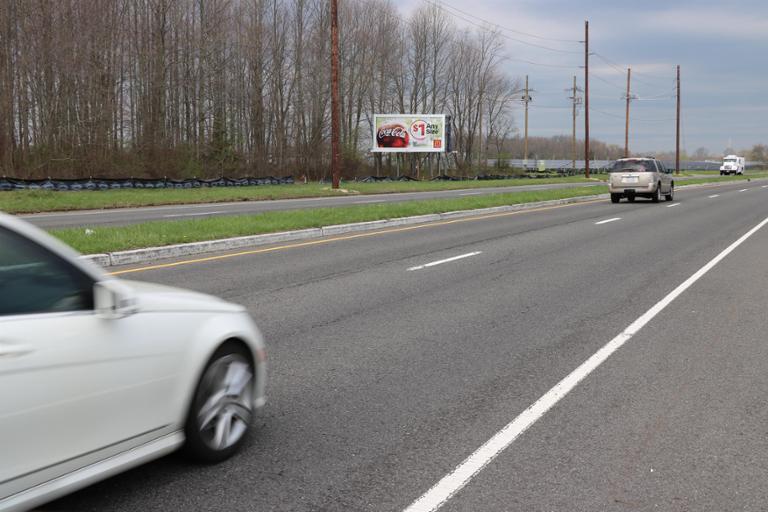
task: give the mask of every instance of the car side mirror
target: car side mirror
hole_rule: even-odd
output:
[[[130,288],[116,279],[109,279],[95,283],[94,288],[94,302],[97,315],[106,319],[117,319],[126,317],[136,313],[138,309],[136,300]]]

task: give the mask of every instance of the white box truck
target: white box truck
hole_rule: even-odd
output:
[[[729,155],[724,158],[723,163],[720,167],[720,175],[727,175],[734,174],[741,175],[744,173],[745,165],[745,158],[735,155]]]

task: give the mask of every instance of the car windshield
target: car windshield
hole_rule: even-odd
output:
[[[736,162],[736,159],[725,159],[724,162],[727,163],[732,163]]]
[[[619,160],[614,163],[608,172],[656,172],[656,168],[652,161],[648,160]]]

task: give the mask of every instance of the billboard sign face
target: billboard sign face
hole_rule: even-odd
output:
[[[374,114],[373,152],[400,152],[404,153],[427,152],[444,152],[446,148],[446,115],[418,114]]]

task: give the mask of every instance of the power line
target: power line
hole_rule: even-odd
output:
[[[599,75],[598,75],[593,72],[589,75],[605,83],[614,87],[623,92],[624,92],[624,87],[618,85],[610,81],[603,78]]]
[[[580,69],[580,66],[550,64],[540,63],[524,59],[514,58],[507,57],[506,60],[525,63],[531,65],[553,68],[578,69]]]
[[[521,31],[504,26],[494,22],[491,22],[485,19],[453,6],[441,0],[436,0],[433,2],[430,0],[423,0],[441,8],[443,6],[480,21],[487,23],[503,30],[528,37],[548,41],[574,43],[582,43],[582,41],[569,39],[563,39],[547,37]],[[570,52],[573,53],[581,53],[579,52]]]
[[[599,53],[593,51],[593,55],[594,55],[613,68],[622,74],[626,71],[618,64],[612,61],[606,57]],[[669,81],[674,82],[674,77],[664,77],[660,76],[637,71],[633,70],[634,75],[638,75],[644,76],[648,78],[657,80],[662,81]],[[657,83],[651,83],[635,77],[636,80],[647,85],[654,87],[658,87],[660,85]]]
[[[542,105],[532,104],[531,103],[530,108],[535,109],[571,109],[571,107],[569,106],[544,105]]]
[[[441,9],[448,14],[453,16],[467,23],[483,29],[489,28],[479,24],[457,13],[465,14],[481,21],[489,26],[504,30],[510,30],[505,27],[462,11],[445,4],[437,3],[430,0],[422,0],[423,2]],[[500,32],[499,35],[509,40],[522,44],[554,52],[566,54],[578,54],[578,51],[564,50],[550,47],[516,38]],[[444,6],[457,12],[443,9]]]
[[[582,67],[574,65],[552,64],[538,62],[519,58],[505,57],[506,61],[518,62],[530,65],[550,68],[569,69],[579,69]],[[444,10],[443,12],[483,30],[488,30],[488,27],[474,22],[448,10]],[[499,36],[517,42],[564,53],[571,53],[575,54],[580,52],[572,52],[554,49],[549,48],[519,40],[502,33],[498,33]],[[398,14],[393,13],[392,15],[401,21],[405,26],[413,21]],[[511,31],[511,29],[483,20],[487,24]],[[435,3],[431,0],[421,0],[438,8],[443,7]],[[561,40],[567,42],[575,42],[579,43],[582,41]],[[445,7],[450,7],[446,3]]]
[[[620,66],[605,58],[600,54],[596,52],[592,52],[592,55],[594,55],[614,69],[619,73],[623,75],[625,70],[620,67]]]
[[[649,122],[668,122],[675,121],[675,118],[661,118],[657,119],[639,118],[633,117],[632,120],[634,121]],[[593,108],[591,110],[607,116],[612,117],[619,119],[625,119],[625,116],[612,113],[597,109]]]

